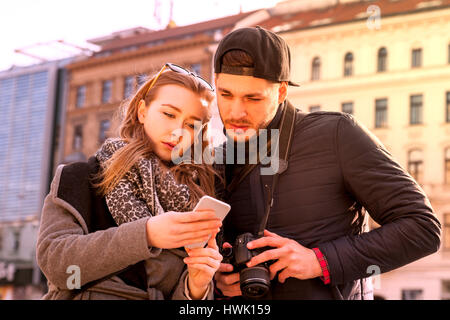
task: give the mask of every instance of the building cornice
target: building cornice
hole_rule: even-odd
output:
[[[349,36],[349,34],[356,36],[370,36],[375,33],[388,31],[390,32],[397,29],[409,29],[411,26],[416,27],[419,25],[429,25],[437,23],[446,23],[450,18],[450,5],[438,11],[436,10],[432,12],[428,11],[415,11],[409,14],[396,14],[381,16],[381,29],[369,30],[366,23],[367,18],[341,22],[307,28],[294,29],[277,32],[292,45],[303,44],[319,40],[327,41],[339,39]],[[418,16],[413,14],[417,14],[432,13],[425,16],[425,20]]]
[[[330,28],[330,30],[335,30],[335,26],[358,24],[364,21],[364,25],[369,17],[368,16],[349,20],[333,22],[323,24],[304,26],[294,27],[284,30],[277,31],[277,34],[284,36],[289,34],[298,32],[314,30],[318,30]],[[382,23],[384,23],[386,18],[390,18],[410,16],[417,14],[420,14],[432,12],[437,12],[450,9],[450,4],[448,4],[435,7],[427,7],[419,9],[412,10],[392,13],[384,14],[381,12]]]
[[[126,60],[131,60],[140,58],[151,55],[182,49],[188,49],[194,47],[205,47],[213,42],[213,37],[206,35],[202,35],[191,39],[171,40],[171,41],[157,46],[140,48],[133,51],[114,53],[105,57],[92,57],[88,59],[70,64],[66,68],[71,72],[92,67],[98,67],[101,65],[116,63]]]

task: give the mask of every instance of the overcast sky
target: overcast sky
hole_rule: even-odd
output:
[[[72,44],[86,46],[86,40],[97,37],[107,35],[113,32],[138,26],[142,26],[152,29],[159,29],[168,23],[170,8],[170,0],[160,1],[159,12],[160,22],[155,16],[155,0],[44,0],[0,0],[0,70],[6,69],[13,65],[24,65],[40,61],[14,52],[15,49],[25,49],[30,53],[52,57],[56,55],[64,54],[62,50],[74,51],[71,47],[54,44],[50,47],[50,52],[34,45],[38,43],[49,43],[60,39]],[[273,6],[281,0],[174,0],[173,19],[177,25],[185,25],[239,13],[240,7],[244,12],[260,8]]]

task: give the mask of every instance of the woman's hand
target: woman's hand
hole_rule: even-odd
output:
[[[207,289],[220,265],[222,258],[219,252],[215,237],[217,233],[216,231],[211,237],[206,247],[204,248],[197,248],[193,249],[185,248],[189,256],[184,259],[184,261],[188,267],[188,286],[191,298],[194,299],[199,299],[203,297]]]
[[[189,244],[206,241],[212,233],[216,235],[222,223],[215,215],[214,211],[210,210],[204,210],[192,212],[167,212],[148,219],[146,227],[147,229],[147,241],[149,246],[165,249],[169,249],[183,247]]]

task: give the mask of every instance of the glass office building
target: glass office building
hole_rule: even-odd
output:
[[[14,68],[0,73],[0,299],[35,299],[40,295],[39,288],[43,281],[35,260],[35,249],[40,215],[44,199],[49,190],[50,179],[53,174],[53,167],[57,132],[56,127],[61,113],[65,72],[61,67],[63,60],[29,67]]]

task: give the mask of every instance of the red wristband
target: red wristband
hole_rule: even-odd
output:
[[[326,258],[318,248],[314,248],[311,250],[313,250],[318,260],[322,270],[323,274],[324,275],[319,278],[325,283],[323,284],[329,284],[330,282],[330,275]]]

